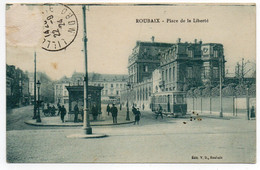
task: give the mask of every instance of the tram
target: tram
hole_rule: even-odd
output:
[[[151,101],[151,108],[153,112],[155,112],[159,110],[159,104],[162,108],[162,111],[164,114],[171,115],[175,117],[177,117],[185,115],[187,112],[186,93],[184,92],[159,92],[161,93],[156,93],[152,96]]]

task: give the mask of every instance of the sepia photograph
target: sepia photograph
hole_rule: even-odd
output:
[[[256,164],[256,120],[257,114],[256,91],[256,4],[250,3],[107,3],[5,3],[5,78],[6,88],[5,92],[6,138],[6,160],[7,164],[22,163],[126,163],[215,164]]]

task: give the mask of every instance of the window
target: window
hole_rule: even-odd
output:
[[[111,84],[111,88],[113,88],[113,84]]]
[[[204,67],[204,78],[209,78],[210,74],[210,70],[209,67]]]
[[[164,71],[162,71],[162,81],[166,80],[164,78]]]
[[[219,77],[218,68],[219,67],[213,67],[213,76],[214,78],[218,78]]]
[[[148,66],[145,66],[145,72],[148,72]]]
[[[192,78],[192,67],[187,67],[187,78]]]
[[[172,77],[171,72],[172,74],[171,68],[169,68],[169,81],[171,82],[172,81]]]
[[[165,80],[167,83],[168,79],[168,70],[166,68],[165,73]]]
[[[215,49],[213,54],[215,59],[216,58],[218,57],[218,51],[216,50]]]
[[[173,77],[173,81],[175,81],[175,68],[174,66],[172,71],[174,72],[172,72],[173,76],[171,77]]]
[[[193,51],[192,50],[188,50],[188,57],[192,58],[193,56]]]
[[[117,89],[116,94],[117,95],[119,95],[119,91]]]
[[[117,89],[118,88],[118,84],[116,84]]]

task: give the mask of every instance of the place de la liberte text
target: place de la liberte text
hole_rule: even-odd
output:
[[[197,18],[187,19],[179,19],[169,18],[165,19],[155,18],[138,18],[137,20],[136,18],[136,23],[147,23],[151,24],[156,23],[172,23],[170,24],[179,23],[209,23],[209,19],[201,19]]]

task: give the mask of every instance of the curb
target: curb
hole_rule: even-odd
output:
[[[49,124],[37,123],[33,123],[29,121],[26,121],[23,123],[34,126],[39,126],[54,127],[81,127],[83,126],[82,122],[81,124],[67,124],[69,125],[63,124]],[[115,124],[111,123],[105,124],[93,124],[90,126],[114,126],[118,125],[129,124],[134,123],[134,121],[130,121],[128,122],[124,122]]]

